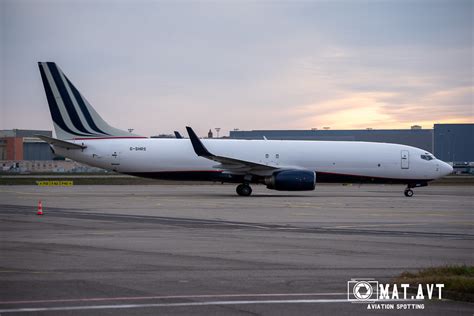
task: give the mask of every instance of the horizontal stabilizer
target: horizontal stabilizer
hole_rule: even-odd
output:
[[[34,135],[37,137],[51,145],[68,149],[82,149],[86,148],[86,146],[77,144],[71,143],[70,142],[54,138],[42,135]]]

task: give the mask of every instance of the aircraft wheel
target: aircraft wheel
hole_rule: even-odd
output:
[[[252,191],[251,187],[247,184],[241,184],[237,186],[236,191],[238,195],[243,196],[250,196],[252,192]]]
[[[412,197],[414,193],[413,190],[409,189],[407,189],[404,191],[404,195],[407,197]]]

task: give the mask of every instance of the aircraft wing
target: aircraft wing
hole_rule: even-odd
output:
[[[40,135],[34,135],[37,137],[51,145],[68,149],[82,149],[86,148],[86,146],[68,142],[69,141],[66,141],[54,138],[48,136]]]
[[[207,149],[201,141],[197,136],[191,127],[186,127],[188,133],[193,147],[195,152],[198,156],[206,158],[221,163],[213,167],[233,172],[247,172],[270,171],[274,171],[281,168],[279,167],[271,166],[263,164],[238,159],[234,158],[215,155],[208,151]]]

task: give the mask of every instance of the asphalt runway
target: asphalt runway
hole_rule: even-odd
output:
[[[414,198],[404,198],[402,186],[367,185],[363,186],[322,185],[312,192],[277,192],[256,186],[252,197],[240,197],[235,194],[235,187],[227,185],[172,185],[40,187],[34,186],[0,186],[0,314],[51,315],[308,315],[322,314],[345,315],[363,314],[442,315],[473,315],[474,304],[442,300],[402,302],[408,304],[423,304],[424,310],[367,310],[367,304],[354,304],[347,301],[347,282],[353,278],[372,278],[382,282],[388,282],[403,271],[448,264],[474,264],[474,233],[473,226],[474,186],[436,186],[416,189]],[[35,215],[38,200],[42,200],[45,216]]]

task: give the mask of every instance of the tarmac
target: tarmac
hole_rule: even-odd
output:
[[[415,189],[415,197],[405,198],[402,186],[378,185],[319,185],[311,192],[285,192],[271,191],[262,186],[255,186],[252,197],[238,197],[232,185],[104,185],[98,186],[49,187],[31,186],[0,186],[0,314],[51,315],[232,315],[392,315],[473,315],[474,304],[447,300],[399,301],[374,302],[381,306],[394,304],[394,310],[368,310],[369,303],[352,303],[347,300],[348,281],[359,278],[369,278],[387,284],[403,271],[415,271],[427,267],[454,264],[474,265],[474,186],[441,185]],[[38,200],[42,200],[44,216],[36,216]]]

